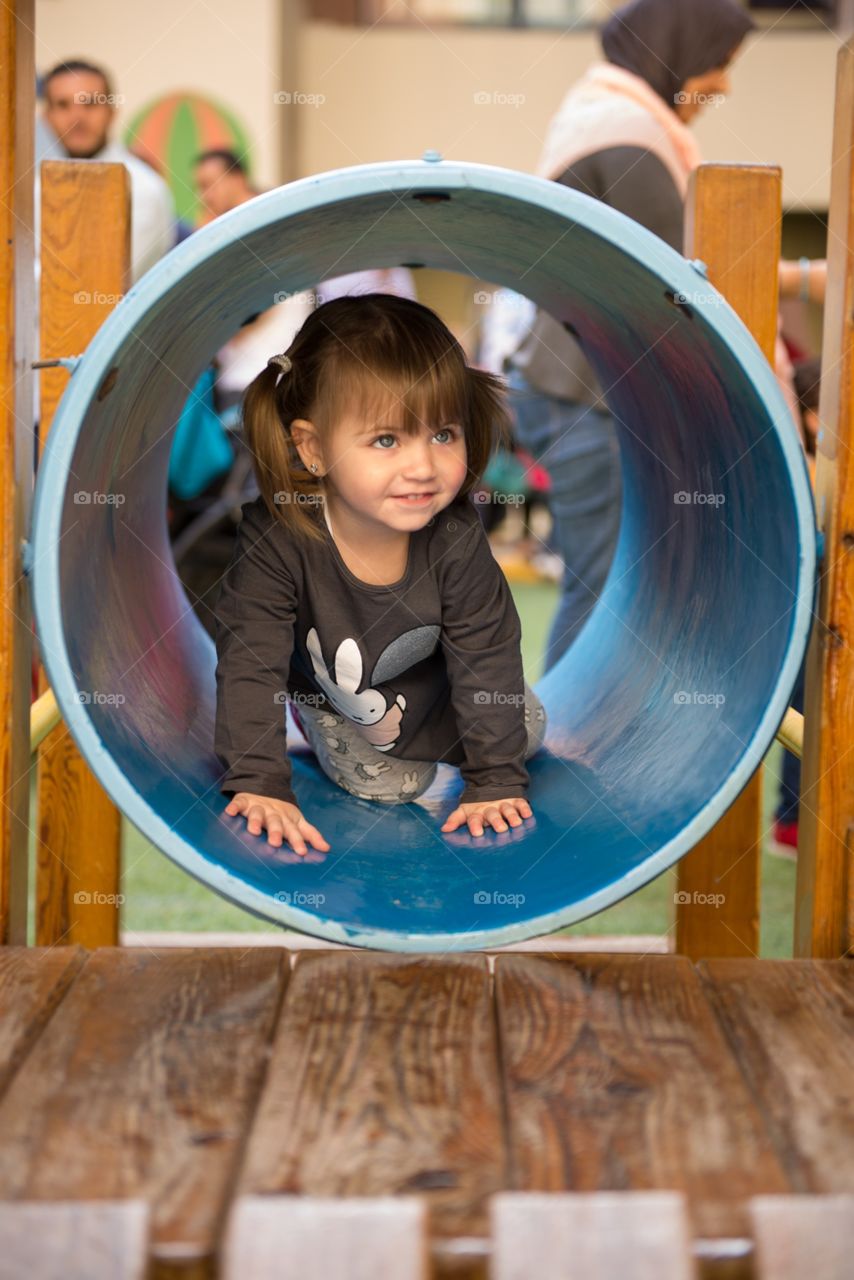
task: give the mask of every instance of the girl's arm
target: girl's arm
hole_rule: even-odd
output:
[[[286,748],[286,692],[292,652],[297,599],[294,582],[281,555],[276,523],[259,500],[245,504],[232,559],[226,572],[216,610],[217,687],[215,750],[225,770],[219,789],[227,795],[243,792],[297,804],[291,784],[291,767]]]
[[[459,767],[466,785],[458,801],[462,804],[525,797],[529,777],[524,761],[527,745],[524,679],[521,652],[521,625],[506,578],[495,559],[477,513],[462,503],[453,505],[448,523],[456,523],[457,529],[446,532],[451,544],[441,561],[442,641],[451,690],[451,700],[467,761]]]

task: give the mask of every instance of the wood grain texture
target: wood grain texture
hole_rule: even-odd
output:
[[[788,1182],[692,965],[684,957],[614,958],[595,956],[549,959],[505,955],[496,958],[496,997],[514,1187],[519,1190],[563,1191],[672,1190],[686,1193],[697,1233],[706,1236],[743,1236],[746,1230],[744,1201],[748,1195],[789,1190]]]
[[[854,841],[854,771],[851,752],[854,747],[854,470],[851,453],[854,446],[854,41],[849,41],[838,53],[828,242],[828,284],[825,304],[815,490],[818,526],[824,535],[824,556],[820,565],[819,622],[813,632],[806,665],[804,740],[795,923],[795,955],[834,959],[850,953],[854,942]]]
[[[492,1198],[492,1255],[491,1280],[622,1280],[692,1280],[696,1275],[685,1198],[675,1192],[537,1193],[502,1194]]]
[[[327,1280],[428,1280],[427,1216],[423,1201],[411,1196],[348,1200],[285,1196],[244,1197],[235,1202],[227,1230],[220,1276],[224,1280],[305,1280],[309,1277],[323,1277]]]
[[[159,1275],[204,1274],[214,1255],[220,1223],[263,1072],[288,960],[279,949],[240,952],[200,948],[156,955],[103,948],[93,954],[0,1103],[0,1198],[34,1200],[143,1198],[151,1205],[153,1251]]]
[[[759,1197],[750,1202],[750,1211],[756,1254],[755,1271],[757,1280],[845,1280],[850,1280],[854,1255],[854,1196],[824,1196]]]
[[[777,331],[778,279],[781,237],[781,170],[773,166],[737,165],[701,165],[691,177],[686,210],[685,255],[707,265],[709,281],[726,297],[773,364]],[[761,768],[756,773],[712,831],[678,864],[676,951],[697,960],[705,956],[758,956],[759,945],[760,862],[761,858]],[[713,909],[704,904],[710,895],[723,894],[723,905]]]
[[[127,1200],[114,1202],[20,1203],[0,1203],[0,1280],[146,1280],[148,1273],[148,1243],[149,1209],[143,1200]]]
[[[34,0],[11,0],[0,8],[0,188],[4,194],[0,206],[0,487],[0,600],[0,793],[4,799],[0,815],[0,945],[26,943],[29,812],[29,713],[31,686],[31,610],[29,588],[22,568],[22,548],[29,527],[33,481],[32,376],[34,315],[33,230],[33,132],[35,113]]]
[[[699,970],[771,1136],[792,1188],[800,1192],[854,1192],[854,967],[846,962],[764,961],[759,970],[752,963],[734,960],[718,960],[701,963]]]
[[[421,958],[335,953],[300,954],[295,966],[248,1147],[240,1188],[243,1194],[265,1195],[286,1193],[328,1197],[422,1194],[428,1201],[436,1236],[484,1234],[486,1227],[486,1198],[507,1185],[493,1013],[485,957]]]
[[[122,296],[129,278],[130,244],[130,178],[125,165],[46,160],[42,165],[40,328],[42,359],[80,355]],[[66,725],[60,724],[45,738],[38,753],[37,896],[36,941],[42,945],[79,943],[89,948],[118,944],[121,817],[80,755]],[[70,376],[65,369],[43,370],[40,376],[41,399],[40,450],[44,449],[55,407]],[[42,670],[38,689],[42,694],[49,686]]]
[[[86,953],[80,948],[47,949],[35,948],[0,948],[0,1096],[24,1060],[85,963]]]

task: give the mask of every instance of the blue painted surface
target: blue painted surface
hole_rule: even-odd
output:
[[[749,334],[697,269],[636,223],[560,185],[499,168],[442,161],[409,161],[352,168],[305,179],[245,203],[184,242],[133,287],[90,344],[59,406],[39,473],[33,521],[32,584],[43,658],[66,722],[102,783],[131,820],[179,865],[259,916],[333,940],[398,950],[455,950],[513,941],[576,922],[642,886],[691,849],[736,797],[765,753],[786,709],[809,632],[815,563],[814,512],[802,451],[774,376]],[[173,573],[164,502],[172,427],[201,369],[244,318],[329,275],[416,261],[525,292],[580,333],[621,425],[625,502],[620,543],[605,594],[575,645],[537,687],[550,716],[547,749],[529,763],[534,820],[504,834],[442,836],[438,830],[461,788],[457,771],[443,765],[433,789],[414,804],[387,808],[350,797],[328,781],[294,733],[295,783],[302,807],[331,843],[331,853],[309,863],[246,834],[243,820],[224,817],[213,747],[215,653]],[[74,501],[80,490],[121,497],[122,501]],[[422,204],[417,193],[446,192],[451,199]]]

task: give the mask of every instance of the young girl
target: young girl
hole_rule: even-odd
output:
[[[270,846],[287,842],[298,855],[331,847],[298,807],[286,747],[286,701],[325,773],[341,787],[364,799],[396,804],[411,801],[429,788],[439,761],[458,765],[466,786],[441,831],[504,831],[530,817],[525,762],[543,743],[545,710],[522,676],[520,623],[510,592],[468,495],[477,486],[495,443],[509,434],[510,421],[499,378],[468,366],[462,348],[433,311],[409,299],[376,293],[332,300],[311,313],[286,353],[275,356],[246,390],[243,412],[245,437],[252,452],[261,496],[243,506],[237,542],[217,607],[217,704],[215,749],[225,769],[220,790],[232,798],[224,813],[245,815],[251,835],[267,831]]]

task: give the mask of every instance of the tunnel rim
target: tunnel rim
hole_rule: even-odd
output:
[[[73,455],[93,399],[133,325],[200,266],[238,239],[307,211],[358,198],[411,189],[473,188],[501,201],[524,201],[569,219],[636,260],[676,293],[690,293],[701,279],[709,293],[715,292],[700,269],[650,232],[600,202],[554,182],[495,166],[459,161],[410,160],[361,165],[312,176],[265,193],[230,211],[174,248],[132,288],[99,328],[62,396],[40,462],[33,508],[31,585],[39,634],[51,637],[41,656],[67,728],[106,792],[134,825],[177,865],[228,900],[271,923],[334,942],[400,952],[469,950],[504,945],[573,925],[615,903],[670,868],[702,838],[737,797],[764,756],[787,709],[789,695],[805,650],[811,623],[816,558],[814,504],[805,461],[775,375],[752,336],[723,298],[691,304],[732,354],[764,405],[785,464],[798,525],[799,577],[786,652],[772,694],[750,740],[731,772],[683,828],[650,856],[602,888],[559,909],[494,928],[469,931],[413,933],[379,928],[355,928],[277,900],[210,859],[174,831],[130,781],[105,747],[86,708],[77,697],[62,621],[60,574],[61,519]],[[559,664],[537,686],[552,677]]]

